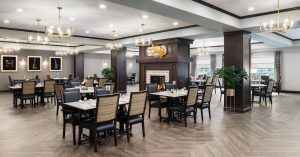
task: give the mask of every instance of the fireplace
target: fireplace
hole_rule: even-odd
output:
[[[165,89],[165,76],[150,76],[150,83],[156,83],[158,86],[158,90],[161,91]]]

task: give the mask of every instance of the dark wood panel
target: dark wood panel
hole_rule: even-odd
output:
[[[111,68],[115,69],[117,73],[117,78],[115,86],[115,90],[118,92],[120,91],[124,91],[128,90],[126,88],[127,75],[126,63],[126,47],[121,48],[123,49],[117,50],[112,50],[111,53]]]
[[[84,78],[84,53],[79,53],[79,54],[74,56],[74,76],[76,76],[80,78],[82,81]]]

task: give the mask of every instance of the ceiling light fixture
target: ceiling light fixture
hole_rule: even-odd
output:
[[[47,36],[44,37],[40,35],[40,29],[39,31],[41,19],[36,19],[37,23],[37,36],[35,37],[32,36],[34,35],[27,35],[27,42],[33,44],[48,44],[49,41]]]
[[[60,4],[58,0],[58,7],[57,5],[58,13],[58,25],[55,30],[55,28],[46,28],[46,35],[49,37],[59,38],[60,39],[70,37],[72,36],[72,32],[73,32],[72,28],[66,28],[66,31],[64,32],[61,26],[61,12],[63,8]]]
[[[106,9],[106,5],[102,4],[100,4],[99,7],[101,9]]]
[[[23,12],[23,9],[21,8],[17,8],[16,11],[19,12]]]
[[[7,19],[6,19],[2,21],[6,24],[9,24],[11,22]]]
[[[145,24],[141,24],[141,29],[140,30],[141,34],[140,39],[136,39],[135,42],[135,43],[137,47],[144,46],[151,46],[152,44],[152,39],[146,40],[144,38],[144,28]]]
[[[266,31],[269,32],[286,32],[291,29],[294,28],[294,20],[292,20],[291,16],[288,16],[287,19],[284,20],[282,24],[281,25],[280,16],[280,4],[279,0],[277,2],[277,21],[275,24],[274,20],[269,20],[271,21],[267,24],[266,22],[262,23],[260,21],[260,30]]]
[[[173,22],[174,27],[175,26],[179,25],[179,23],[177,22]]]
[[[75,48],[77,47],[70,47],[70,49],[69,50],[65,50],[57,51],[55,53],[56,56],[64,56],[71,55],[75,55],[79,54],[79,51]]]
[[[143,15],[142,18],[144,19],[148,19],[148,16],[147,15]]]
[[[206,46],[206,42],[204,39],[203,45],[199,48],[197,49],[200,50],[199,55],[200,56],[209,56],[209,51],[210,53],[211,48]]]
[[[121,44],[117,44],[117,42],[115,40],[116,35],[115,32],[117,31],[113,30],[112,32],[113,36],[112,43],[107,44],[106,47],[110,49],[111,50],[117,50],[122,48],[122,45]]]
[[[248,10],[250,12],[254,11],[256,9],[253,7],[249,7]]]
[[[74,21],[77,20],[73,17],[70,17],[69,19],[70,21]]]
[[[90,31],[88,30],[85,31],[86,34],[90,34]]]
[[[3,46],[5,47],[0,47],[0,54],[13,54],[19,51],[21,49],[19,47],[13,46]]]

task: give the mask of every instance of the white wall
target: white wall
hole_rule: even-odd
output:
[[[129,74],[136,73],[136,77],[135,81],[138,82],[139,82],[139,64],[137,63],[136,62],[137,57],[127,57],[127,75]]]
[[[85,53],[84,56],[84,77],[87,77],[88,75],[93,76],[95,74],[97,74],[98,77],[102,77],[101,73],[102,69],[106,68],[111,66],[111,58],[110,54],[99,54],[89,53]]]
[[[300,74],[299,70],[300,66],[300,48],[298,47],[294,47],[296,48],[290,48],[282,49],[282,67],[281,71],[282,79],[282,90],[296,91],[300,91]]]

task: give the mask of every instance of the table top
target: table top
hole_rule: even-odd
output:
[[[11,89],[22,89],[22,85],[15,85],[13,86],[7,86]],[[44,85],[40,83],[38,83],[37,85],[36,83],[36,88],[40,88],[44,87]]]
[[[165,91],[153,93],[149,93],[152,95],[154,95],[161,96],[174,98],[187,96],[187,90],[178,90],[178,91],[173,93],[169,91]]]
[[[64,105],[68,105],[67,106],[82,110],[92,110],[96,108],[96,99],[92,99],[85,101],[81,101],[66,103],[64,103]],[[121,99],[120,97],[119,102],[118,106],[119,105],[124,105],[129,104],[129,97],[128,97]]]
[[[266,87],[268,85],[260,84],[251,84],[251,87]]]
[[[251,82],[265,82],[265,80],[251,80]]]
[[[80,93],[83,94],[94,93],[94,87],[75,87],[73,88],[67,88],[67,90],[74,89],[80,89]]]
[[[205,80],[191,80],[191,82],[197,82],[202,83],[207,81]]]
[[[55,77],[50,79],[54,80],[69,80],[69,78],[67,77]]]

